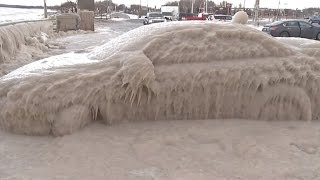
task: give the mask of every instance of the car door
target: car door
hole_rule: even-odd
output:
[[[301,31],[301,33],[300,37],[304,38],[313,39],[315,38],[315,28],[312,28],[314,27],[310,24],[306,22],[299,22]]]
[[[299,23],[296,21],[287,21],[289,22],[285,22],[283,23],[284,29],[283,31],[285,31],[289,33],[290,37],[300,37],[300,30]]]

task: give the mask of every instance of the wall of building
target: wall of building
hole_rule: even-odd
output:
[[[94,0],[78,0],[77,3],[78,3],[78,7],[80,10],[84,10],[95,11],[94,4]]]

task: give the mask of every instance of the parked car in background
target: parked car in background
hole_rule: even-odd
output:
[[[162,14],[161,12],[151,12],[146,14],[148,15],[144,18],[143,23],[145,25],[154,23],[158,23],[165,22],[166,20]]]
[[[316,23],[320,24],[320,16],[313,16],[309,18],[309,23],[314,24],[312,23]]]
[[[161,12],[166,19],[169,20],[177,20],[179,12],[179,6],[170,6],[164,5],[160,7],[161,11]]]
[[[190,17],[196,17],[196,15],[192,13],[179,13],[178,18],[179,21],[183,21]]]
[[[177,20],[181,21],[185,21],[200,20],[205,20],[207,19],[205,15],[203,14],[202,13],[199,17],[197,14],[189,13],[180,13],[179,15],[179,19]]]
[[[218,15],[220,14],[211,16],[210,21],[212,19],[213,21],[213,19],[221,21],[231,21],[232,20],[232,16],[230,15]]]
[[[320,27],[315,26],[305,21],[301,20],[287,20],[285,21],[281,21],[266,25],[262,30],[262,31],[267,33],[275,37],[297,37],[320,40]]]
[[[162,14],[167,21],[172,21],[173,19],[173,13],[171,12],[162,12]]]

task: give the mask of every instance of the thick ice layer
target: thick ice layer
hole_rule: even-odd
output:
[[[316,40],[313,40],[301,38],[277,38],[279,41],[297,48],[297,51],[299,51],[310,56],[312,56],[319,59],[320,57],[320,42]]]
[[[100,119],[109,124],[125,121],[191,119],[235,118],[274,120],[315,120],[319,118],[320,114],[318,107],[320,103],[320,83],[319,78],[320,64],[317,59],[301,53],[261,32],[242,25],[228,25],[194,22],[196,23],[170,23],[166,25],[153,25],[139,28],[126,34],[91,53],[90,58],[105,60],[92,64],[71,66],[58,68],[53,71],[40,73],[21,79],[11,79],[1,78],[0,83],[0,127],[13,132],[37,135],[51,134],[58,135],[69,133],[82,127],[93,121]],[[109,45],[118,45],[113,48]]]
[[[21,61],[26,61],[34,56],[41,56],[42,52],[48,49],[46,45],[47,41],[47,34],[51,34],[53,30],[52,26],[52,22],[48,21],[39,21],[35,22],[23,23],[12,25],[0,26],[0,76],[5,73],[3,68],[4,64],[12,64],[12,61],[19,61],[15,57],[18,53],[21,58],[17,58]]]

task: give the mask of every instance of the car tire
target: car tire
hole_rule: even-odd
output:
[[[282,32],[280,35],[280,37],[290,37],[290,36],[288,32]]]
[[[317,40],[320,40],[320,32],[319,32],[316,37]]]

